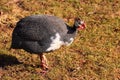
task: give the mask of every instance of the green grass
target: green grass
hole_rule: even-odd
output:
[[[16,2],[12,0],[1,0],[0,3],[0,67],[0,74],[1,80],[55,80],[119,80],[120,78],[120,4],[119,6],[120,2],[119,0],[18,0],[18,2]],[[23,50],[12,50],[10,51],[8,50],[10,46],[12,33],[17,21],[22,18],[26,16],[32,15],[34,14],[45,14],[54,15],[60,17],[64,19],[66,23],[72,25],[75,17],[79,17],[83,20],[84,20],[87,26],[86,30],[80,31],[79,31],[77,35],[75,40],[71,46],[67,47],[63,47],[49,54],[45,54],[49,62],[50,69],[46,75],[42,76],[43,75],[36,73],[42,70],[39,66],[40,61],[38,56],[29,54]]]

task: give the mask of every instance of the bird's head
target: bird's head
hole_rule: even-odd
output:
[[[80,18],[75,18],[74,26],[77,30],[81,30],[85,29],[86,26],[85,25],[84,21],[80,20]]]

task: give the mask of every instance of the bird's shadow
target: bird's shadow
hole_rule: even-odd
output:
[[[12,65],[21,64],[15,56],[10,55],[6,54],[1,54],[0,52],[0,67],[4,67],[10,65],[11,66]]]
[[[0,67],[3,67],[10,66],[24,64],[22,65],[26,67],[30,66],[34,68],[38,68],[42,66],[39,65],[34,66],[31,64],[27,64],[23,62],[19,62],[17,58],[14,56],[7,54],[1,54],[0,52]]]

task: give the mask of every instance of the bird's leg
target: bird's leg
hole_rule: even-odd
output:
[[[44,53],[40,54],[41,65],[44,70],[47,70],[48,69],[48,65],[47,58],[46,59],[45,55],[42,54]]]

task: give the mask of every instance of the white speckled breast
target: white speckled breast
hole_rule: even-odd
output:
[[[45,50],[48,51],[55,50],[60,48],[64,43],[64,42],[59,39],[61,38],[58,32],[57,34],[56,32],[55,36],[53,36],[50,38],[52,41],[49,48]]]
[[[65,42],[65,45],[69,46],[73,41],[75,39],[72,38],[71,37],[69,42]]]

